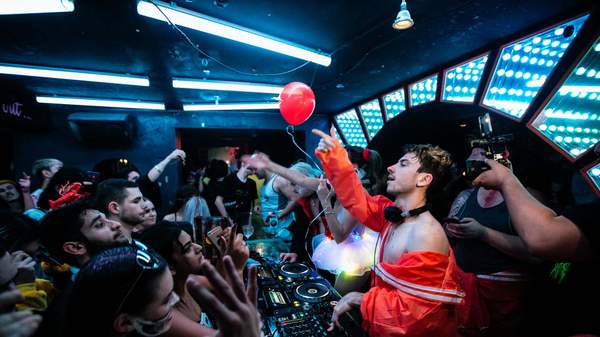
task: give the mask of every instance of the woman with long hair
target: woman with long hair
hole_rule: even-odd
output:
[[[71,337],[87,336],[92,337],[124,336],[128,335],[157,336],[169,330],[173,314],[173,307],[179,300],[173,289],[173,280],[164,259],[139,242],[135,242],[135,245],[113,248],[102,252],[95,256],[78,274],[71,294],[66,316],[65,335]]]
[[[182,187],[177,191],[172,213],[166,215],[162,220],[173,221],[181,221],[188,222],[193,224],[196,217],[210,217],[210,212],[206,200],[200,196],[199,190],[192,186],[187,185]]]

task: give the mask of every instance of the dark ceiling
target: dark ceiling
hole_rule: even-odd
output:
[[[172,89],[171,77],[183,77],[285,84],[292,81],[308,82],[315,91],[317,99],[317,113],[332,114],[422,75],[431,70],[477,51],[494,46],[497,42],[590,9],[594,1],[554,0],[500,0],[496,1],[454,0],[435,1],[408,0],[409,9],[416,25],[407,31],[394,31],[391,26],[399,7],[400,0],[359,1],[355,0],[306,0],[300,1],[278,0],[228,0],[222,9],[211,0],[185,0],[173,1],[180,6],[293,42],[332,53],[332,64],[328,67],[310,64],[285,75],[267,76],[259,74],[284,72],[305,63],[300,60],[183,28],[184,32],[208,54],[244,74],[227,69],[211,60],[206,60],[166,23],[138,15],[135,0],[75,1],[74,13],[1,16],[0,62],[137,74],[150,76],[150,88],[68,81],[0,76],[1,81],[36,94],[51,94],[90,97],[165,101],[169,109],[180,109],[182,103],[212,102],[217,94],[222,102],[237,102],[270,99],[274,95]]]

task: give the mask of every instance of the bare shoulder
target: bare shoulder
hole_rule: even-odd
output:
[[[164,216],[163,220],[170,221],[174,221],[175,217],[174,218],[174,213],[170,213],[172,214],[168,214]]]
[[[408,249],[410,251],[432,251],[444,254],[448,254],[449,248],[449,242],[441,224],[430,214],[426,213],[419,217],[416,222],[411,234],[411,238]]]

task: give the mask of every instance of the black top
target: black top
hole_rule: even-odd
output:
[[[224,205],[229,215],[236,223],[240,223],[239,219],[242,215],[247,216],[251,209],[253,200],[257,199],[257,190],[255,182],[251,179],[247,179],[246,182],[242,182],[234,172],[225,177],[223,181],[218,185],[217,196],[222,196]]]
[[[478,239],[455,239],[454,251],[457,263],[463,271],[478,274],[490,274],[508,270],[521,269],[523,263],[505,254],[486,243]],[[507,207],[504,201],[496,206],[489,208],[480,207],[477,201],[477,194],[480,189],[475,189],[470,195],[462,209],[458,212],[457,217],[462,218],[469,217],[475,219],[484,226],[511,235],[517,235],[511,225]]]
[[[157,182],[153,182],[149,180],[148,174],[145,174],[136,181],[143,196],[151,200],[154,205],[158,214],[160,212],[162,204],[161,191],[159,186]]]

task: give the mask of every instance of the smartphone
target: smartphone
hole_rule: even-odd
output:
[[[207,243],[213,245],[216,249],[220,249],[220,247],[218,241],[221,236],[223,232],[223,230],[221,226],[216,226],[210,230],[207,234],[206,239]]]
[[[462,220],[458,218],[454,217],[448,217],[450,218],[445,218],[443,219],[443,223],[457,223],[455,224],[461,223]]]

